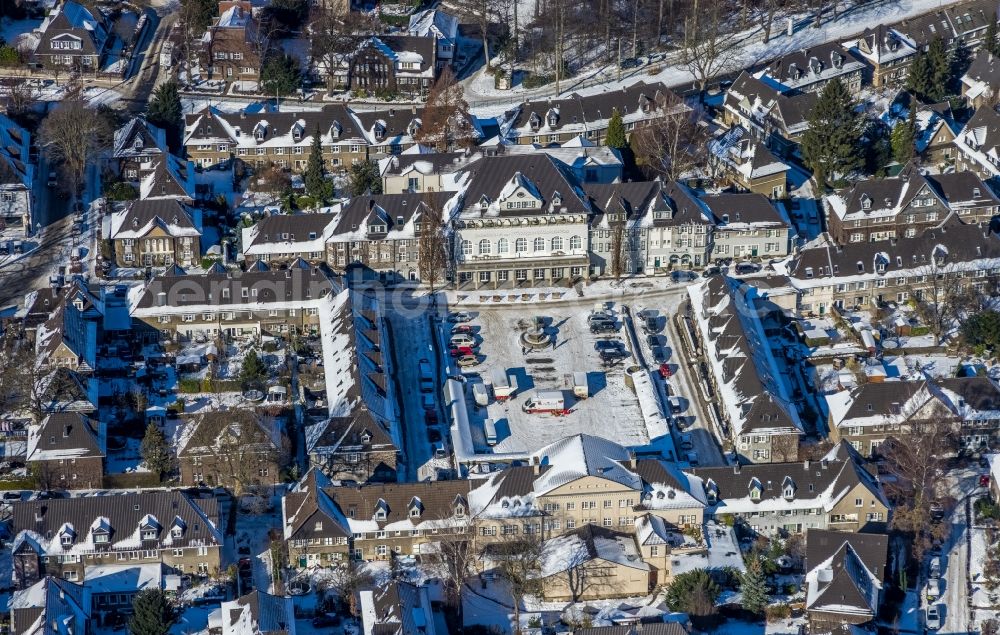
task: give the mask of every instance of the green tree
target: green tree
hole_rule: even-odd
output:
[[[246,383],[259,382],[265,380],[268,374],[266,365],[260,358],[255,350],[251,349],[246,355],[243,360],[240,373],[240,378],[241,382]]]
[[[147,110],[147,120],[152,124],[164,129],[167,133],[172,148],[178,148],[180,140],[180,135],[183,125],[182,107],[178,89],[178,84],[176,80],[169,80],[155,89]]]
[[[697,569],[677,575],[666,589],[665,602],[672,611],[687,613],[690,617],[707,617],[715,614],[715,601],[722,590],[705,569]]]
[[[300,71],[298,61],[292,56],[285,54],[274,54],[267,57],[261,71],[261,84],[265,94],[283,97],[291,94],[300,87]]]
[[[742,595],[742,607],[755,615],[762,615],[765,611],[770,602],[767,590],[766,577],[761,557],[756,553],[751,553],[746,563],[746,571],[740,574],[740,587]]]
[[[816,102],[809,119],[809,128],[802,137],[801,150],[805,164],[811,169],[820,188],[825,187],[829,178],[840,179],[863,163],[863,155],[859,150],[862,120],[856,111],[850,95],[838,79],[834,79],[826,85]]]
[[[163,433],[157,425],[150,423],[147,427],[145,434],[140,446],[140,454],[148,469],[161,477],[170,471],[173,463],[173,455]]]
[[[148,588],[141,591],[134,596],[132,603],[133,614],[128,623],[128,630],[131,635],[167,635],[175,619],[174,611],[168,602],[164,591],[158,588]]]
[[[324,175],[324,163],[321,142],[321,131],[317,128],[313,135],[312,145],[304,176],[304,182],[307,195],[312,198],[320,205],[324,203],[331,197],[333,189],[332,184]]]
[[[946,97],[951,77],[952,67],[952,58],[944,41],[939,35],[928,45],[927,57],[930,81],[926,97],[932,101],[941,101]]]
[[[1000,38],[998,38],[997,15],[995,11],[987,26],[982,45],[983,50],[995,56],[1000,56]]]
[[[612,148],[621,149],[627,146],[627,142],[624,124],[622,117],[618,110],[614,109],[608,125],[606,136],[605,145]]]
[[[925,101],[929,99],[928,95],[931,90],[931,68],[927,54],[921,51],[916,54],[910,66],[905,85],[906,89],[913,95],[918,98]]]
[[[971,346],[984,346],[989,349],[997,350],[1000,346],[1000,312],[993,310],[984,310],[971,315],[962,325],[962,333],[967,343]]]
[[[371,160],[366,160],[355,163],[351,167],[350,174],[349,191],[352,196],[359,196],[363,195],[367,192],[377,195],[382,193],[382,184],[377,164]]]
[[[891,140],[893,158],[900,163],[905,163],[912,159],[915,153],[916,125],[915,115],[916,109],[916,104],[911,104],[906,122],[898,122],[892,131]]]

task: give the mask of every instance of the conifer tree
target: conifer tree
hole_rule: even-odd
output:
[[[763,614],[769,604],[765,573],[760,557],[756,554],[751,554],[746,564],[746,571],[740,574],[740,584],[742,596],[742,605],[745,610],[757,615]]]
[[[140,445],[140,455],[150,471],[156,474],[162,479],[163,475],[170,471],[173,461],[173,455],[163,433],[156,424],[150,423],[147,427],[144,437]]]
[[[982,45],[983,50],[995,56],[1000,56],[1000,38],[998,38],[997,13],[994,12],[985,32],[984,39]]]
[[[313,199],[317,205],[321,205],[327,201],[332,193],[331,182],[325,178],[324,173],[320,130],[317,128],[313,136],[310,154],[304,176],[304,183],[307,195]]]
[[[916,129],[916,122],[915,117],[916,107],[915,103],[911,105],[906,122],[900,122],[892,129],[891,141],[893,157],[898,163],[905,163],[913,158],[915,151]]]
[[[927,100],[930,91],[931,79],[931,70],[928,57],[925,53],[921,51],[916,54],[910,66],[905,85],[906,89],[913,95],[922,100]]]
[[[134,613],[128,623],[128,632],[134,635],[167,635],[174,621],[174,613],[166,598],[164,591],[158,588],[147,588],[136,594],[133,599],[132,606]]]
[[[861,131],[861,120],[849,93],[838,79],[834,79],[825,86],[814,106],[809,119],[809,128],[802,137],[801,150],[805,164],[811,169],[820,188],[825,187],[829,178],[840,179],[863,163],[863,153],[859,151]]]
[[[614,109],[609,123],[606,135],[605,145],[612,148],[621,149],[627,146],[627,141],[622,117],[618,110]]]
[[[946,97],[951,76],[952,64],[951,56],[942,38],[937,36],[928,46],[927,57],[930,83],[925,96],[932,101],[941,101]]]

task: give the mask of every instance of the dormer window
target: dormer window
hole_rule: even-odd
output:
[[[421,514],[419,507],[415,506],[409,510],[409,516],[412,518],[419,518]]]
[[[558,122],[558,115],[554,114],[555,113],[551,113],[547,116],[548,126],[551,127],[555,127]]]
[[[871,198],[864,194],[861,199],[861,206],[863,210],[870,210],[872,202]]]
[[[793,498],[794,496],[795,487],[793,482],[790,477],[786,477],[783,482],[782,493],[784,498],[789,499]]]
[[[322,532],[323,530],[323,525],[322,521],[316,521],[314,527],[314,531],[318,532]]]
[[[60,542],[63,547],[68,547],[72,546],[73,542],[73,535],[67,532],[64,532],[60,537]]]
[[[340,137],[342,133],[342,126],[338,122],[334,122],[330,129],[330,137],[336,139]]]
[[[461,504],[457,504],[454,509],[454,515],[459,518],[464,517],[466,513],[465,506]]]
[[[95,544],[107,544],[109,541],[109,537],[107,533],[103,532],[95,532],[93,536],[93,540]]]
[[[536,113],[532,113],[529,118],[529,125],[532,130],[533,131],[537,132],[540,127],[541,121],[540,117]]]
[[[386,520],[387,516],[387,505],[384,500],[380,499],[377,504],[374,516],[375,520],[382,521]]]
[[[759,501],[763,490],[761,483],[755,478],[751,480],[749,488],[749,496],[750,500],[755,501]]]
[[[171,534],[172,538],[177,539],[181,538],[183,532],[182,528],[178,526],[174,526],[171,530]]]
[[[137,137],[134,141],[133,145],[133,149],[137,151],[140,151],[143,147],[143,143],[141,137]]]
[[[143,541],[152,540],[156,540],[157,536],[157,532],[156,528],[150,527],[146,527],[141,530],[141,538]]]
[[[301,141],[302,137],[302,129],[295,125],[292,129],[292,137],[295,142]]]
[[[361,439],[362,443],[368,443],[371,441],[371,437],[370,433],[366,432],[361,435]]]

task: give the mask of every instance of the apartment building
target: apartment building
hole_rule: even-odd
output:
[[[898,436],[922,422],[946,420],[953,421],[953,414],[939,398],[939,394],[927,380],[914,381],[899,381],[871,382],[826,396],[826,401],[830,409],[829,421],[830,439],[836,442],[842,440],[849,443],[863,456],[875,454],[888,437]]]
[[[353,113],[360,126],[368,146],[368,157],[374,160],[411,151],[417,146],[416,138],[419,134],[422,123],[423,108],[415,105],[404,107],[391,107],[386,110],[358,111]]]
[[[141,177],[151,170],[155,161],[161,160],[167,152],[166,135],[164,130],[151,124],[142,116],[134,116],[115,131],[109,165],[114,172],[131,183],[138,184]]]
[[[11,520],[13,563],[13,583],[17,589],[24,589],[51,575],[73,582],[84,581],[86,569],[111,565],[163,564],[172,572],[202,575],[216,574],[222,570],[222,554],[224,513],[214,497],[196,498],[176,490],[156,490],[137,492],[111,490],[91,495],[70,498],[14,502]]]
[[[772,61],[754,76],[778,88],[782,93],[797,92],[807,92],[820,93],[831,80],[838,79],[850,93],[857,95],[861,89],[865,63],[861,58],[836,42],[829,42],[812,47],[788,53]]]
[[[985,181],[995,183],[1000,175],[1000,116],[993,107],[983,107],[976,110],[953,141],[957,151],[955,161],[956,170],[974,172]]]
[[[890,505],[877,478],[865,470],[853,448],[840,443],[823,458],[817,461],[790,462],[712,467],[691,469],[690,474],[701,481],[708,504],[704,515],[720,520],[730,519],[761,535],[799,534],[810,529],[828,529],[845,532],[883,531],[889,522]]]
[[[13,592],[9,601],[10,631],[13,635],[31,635],[40,631],[47,625],[53,623],[63,625],[66,631],[79,635],[86,635],[90,634],[92,597],[90,591],[83,586],[57,577],[46,576],[32,585]]]
[[[206,168],[225,164],[234,158],[257,168],[273,165],[300,173],[305,169],[313,142],[313,136],[319,133],[325,169],[338,173],[348,170],[353,164],[366,159],[368,155],[365,134],[354,114],[344,105],[330,104],[317,111],[287,112],[225,113],[215,108],[207,107],[198,113],[186,115],[183,142],[187,156],[198,166]]]
[[[335,480],[350,480],[362,483],[369,482],[389,482],[397,480],[397,468],[401,453],[385,424],[381,423],[365,408],[361,408],[347,416],[330,417],[311,441],[308,456],[310,465],[316,466],[324,473]],[[381,353],[374,351],[371,355],[381,358]]]
[[[314,263],[331,260],[327,250],[328,244],[338,223],[339,216],[335,213],[308,213],[304,214],[272,214],[261,219],[251,227],[244,227],[242,231],[241,250],[246,264],[250,266],[257,262],[272,263],[290,262],[299,259]]]
[[[174,451],[176,455],[181,484],[188,486],[224,486],[241,493],[253,487],[274,485],[280,482],[281,471],[288,461],[289,443],[274,418],[261,415],[251,410],[209,411],[192,416],[179,425]]]
[[[952,214],[938,226],[926,229],[915,236],[880,242],[861,242],[839,245],[825,234],[810,242],[780,267],[789,277],[790,283],[799,293],[799,314],[824,314],[832,307],[860,307],[878,305],[885,302],[905,303],[912,297],[918,301],[932,289],[939,276],[964,279],[961,285],[970,285],[986,294],[994,290],[1000,271],[996,258],[1000,256],[1000,241],[995,234],[976,225],[965,224]]]
[[[965,73],[961,79],[961,93],[968,106],[975,109],[984,107],[991,108],[997,103],[998,91],[1000,87],[1000,61],[991,53],[985,50],[980,50],[976,54]]]
[[[930,228],[938,226],[953,213],[965,224],[988,224],[1000,207],[1000,201],[993,192],[975,173],[966,171],[939,175],[925,175],[911,163],[896,177],[864,180],[836,193],[824,196],[828,232],[838,244],[885,241],[901,237],[911,238]]]
[[[51,304],[51,309],[37,329],[35,335],[35,346],[41,368],[49,370],[62,368],[83,374],[93,373],[97,364],[97,345],[102,316],[99,299],[92,294],[80,280],[74,280],[54,297],[45,297]]]
[[[412,97],[426,94],[432,85],[439,69],[437,61],[438,40],[431,36],[393,35],[370,36],[360,43],[356,51],[339,66],[331,70],[330,85],[374,96],[400,94]]]
[[[294,332],[314,333],[319,331],[319,311],[322,298],[338,289],[338,284],[322,269],[297,259],[286,270],[259,270],[236,272],[155,276],[131,301],[130,311],[133,319],[145,325],[147,338],[156,339],[160,337],[190,339],[200,335],[212,340],[221,335],[232,337],[255,337],[265,333],[281,336]]]
[[[159,267],[172,265],[191,266],[201,261],[202,216],[200,208],[185,204],[182,199],[172,197],[140,199],[128,202],[123,209],[112,214],[108,239],[112,241],[116,265],[123,267],[155,266]]]
[[[485,157],[468,168],[468,184],[462,197],[461,210],[453,216],[454,252],[457,285],[475,288],[515,288],[532,285],[540,286],[569,285],[585,276],[589,271],[588,234],[589,206],[575,180],[548,155]]]
[[[38,489],[98,489],[102,488],[107,446],[106,424],[91,419],[79,412],[54,412],[49,414],[38,424],[29,427],[25,462],[36,479]]]
[[[542,585],[541,596],[547,601],[576,602],[617,597],[636,597],[648,594],[655,587],[652,567],[642,557],[634,533],[618,531],[590,524],[544,541],[538,570]]]
[[[711,213],[714,223],[712,234],[712,258],[729,258],[740,260],[761,258],[766,261],[785,256],[789,253],[791,242],[791,224],[781,203],[772,203],[765,195],[752,193],[725,193],[698,197],[700,201]]]
[[[640,81],[630,86],[585,97],[575,94],[563,99],[526,102],[504,115],[501,125],[501,135],[509,141],[523,145],[551,146],[564,144],[578,138],[596,145],[603,145],[610,120],[616,110],[621,115],[627,135],[645,123],[675,109],[685,110],[687,106],[662,83],[647,84]]]
[[[808,119],[817,98],[816,94],[808,92],[794,95],[787,95],[743,70],[726,92],[723,103],[722,116],[724,124],[730,127],[738,125],[748,132],[751,138],[762,142],[779,155],[786,155],[794,149],[795,144],[808,127]]]
[[[33,188],[36,176],[35,167],[30,158],[31,138],[30,133],[5,115],[0,114],[0,231],[20,230],[25,235],[31,234],[35,225]]]
[[[705,282],[689,287],[690,317],[696,330],[697,341],[695,345],[710,371],[708,378],[718,398],[723,432],[741,461],[756,463],[782,463],[797,460],[802,424],[787,385],[783,380],[771,344],[773,340],[766,335],[762,322],[766,316],[750,297],[739,289],[740,283],[723,276],[715,276]]]

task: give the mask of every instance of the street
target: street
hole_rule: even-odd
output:
[[[965,499],[956,506],[951,518],[952,530],[946,545],[947,551],[942,554],[942,565],[944,571],[942,595],[938,602],[944,605],[941,633],[969,633],[968,574],[969,570],[968,553],[968,539],[970,499]]]

